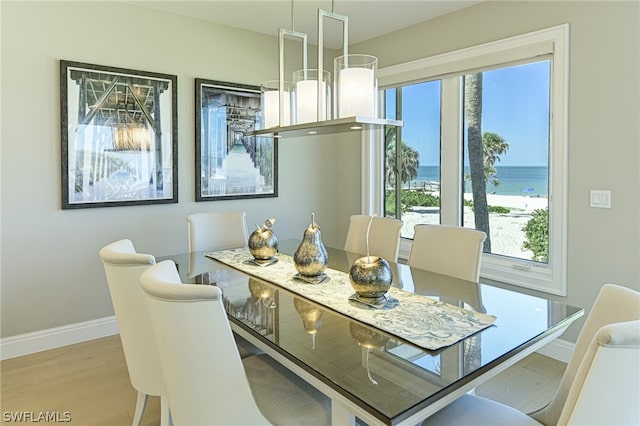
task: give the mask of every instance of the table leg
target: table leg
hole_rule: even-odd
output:
[[[355,426],[355,415],[348,408],[348,407],[335,399],[332,399],[331,405],[332,415],[332,425],[337,426]]]

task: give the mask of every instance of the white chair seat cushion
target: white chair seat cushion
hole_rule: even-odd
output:
[[[263,415],[273,424],[278,426],[283,425],[331,425],[330,417],[331,407],[330,399],[267,355],[255,355],[242,360],[251,389],[257,404]]]
[[[531,425],[542,425],[540,423],[518,410],[503,404],[484,398],[467,394],[442,409],[424,421],[422,426],[434,426],[445,425],[449,426],[453,424],[457,426],[465,425],[484,426],[508,426]]]

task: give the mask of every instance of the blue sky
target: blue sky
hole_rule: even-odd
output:
[[[483,105],[482,132],[490,131],[499,134],[509,143],[510,147],[506,154],[502,155],[498,166],[546,166],[548,161],[549,92],[549,61],[535,63],[483,72]],[[434,81],[405,87],[403,91],[403,118],[405,125],[402,131],[404,141],[420,152],[420,165],[437,165],[439,160],[440,82]]]

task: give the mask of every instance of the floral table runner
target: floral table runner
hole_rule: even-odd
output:
[[[208,252],[206,256],[253,276],[270,282],[336,311],[399,337],[425,349],[436,350],[453,344],[493,324],[497,317],[468,310],[396,288],[391,288],[388,292],[389,299],[383,308],[378,309],[355,303],[349,299],[354,293],[347,273],[328,268],[325,272],[329,279],[319,284],[313,284],[293,278],[297,273],[292,257],[281,253],[277,255],[278,261],[267,266],[262,266],[252,263],[253,257],[247,248]]]

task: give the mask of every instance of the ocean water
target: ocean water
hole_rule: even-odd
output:
[[[497,176],[499,183],[497,187],[489,183],[487,186],[487,193],[493,193],[501,195],[522,195],[548,197],[548,167],[544,166],[496,166]],[[440,181],[440,166],[420,166],[417,178],[411,182],[411,187],[422,187],[424,183]],[[465,184],[465,192],[471,193],[471,184],[468,180]],[[469,168],[465,167],[465,175],[469,175]]]

